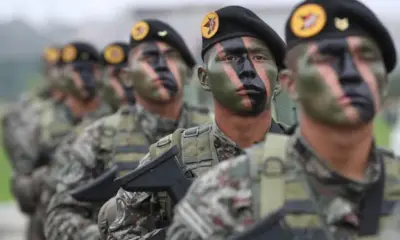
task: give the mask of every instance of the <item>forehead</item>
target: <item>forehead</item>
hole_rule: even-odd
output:
[[[176,49],[167,43],[160,41],[150,41],[148,42],[144,42],[135,47],[136,48],[131,49],[131,53],[139,53],[158,52],[173,51],[177,51]]]
[[[372,38],[365,36],[348,36],[350,37],[340,38],[334,38],[324,39],[309,43],[310,44],[305,44],[302,48],[306,47],[306,51],[302,51],[306,54],[315,54],[319,52],[319,46],[323,45],[326,48],[332,47],[339,44],[343,44],[343,42],[346,42],[347,46],[347,50],[350,52],[359,50],[361,48],[370,48],[368,49],[379,51],[379,47],[378,46]]]
[[[237,37],[221,41],[219,44],[215,44],[209,51],[229,51],[233,49],[241,49],[239,48],[246,49],[265,50],[269,51],[269,48],[266,43],[258,39],[253,37],[249,37],[245,36],[246,37]],[[219,47],[223,45],[223,48]]]

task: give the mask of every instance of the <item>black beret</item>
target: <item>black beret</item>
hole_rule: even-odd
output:
[[[168,24],[158,20],[154,19],[146,19],[136,23],[132,28],[130,36],[130,47],[133,48],[140,44],[144,42],[153,41],[160,41],[164,42],[177,49],[188,66],[192,68],[197,64],[192,54],[180,34],[176,31]]]
[[[59,63],[60,59],[60,53],[61,47],[56,45],[52,45],[45,48],[42,54],[42,58],[46,63],[54,65],[58,65],[56,64]]]
[[[128,55],[129,51],[129,45],[128,43],[120,42],[114,42],[109,44],[108,44],[101,53],[100,56],[100,61],[103,66],[111,65],[119,67],[125,67],[127,64]]]
[[[202,42],[202,57],[204,61],[205,52],[216,43],[232,38],[247,36],[256,38],[264,42],[270,49],[276,61],[277,66],[281,69],[284,68],[284,61],[286,45],[279,35],[267,24],[262,19],[249,9],[239,6],[226,6],[214,12],[208,13],[203,19],[201,24]]]
[[[356,0],[306,0],[295,6],[286,23],[285,32],[288,49],[299,43],[308,41],[339,37],[356,36],[366,36],[372,38],[377,43],[381,50],[386,68],[389,73],[395,68],[396,62],[396,49],[392,37],[386,28],[372,11],[362,3]]]
[[[62,64],[74,63],[89,62],[93,62],[97,63],[100,61],[100,57],[98,52],[97,50],[92,44],[84,42],[71,42],[64,46],[61,50],[61,56]]]

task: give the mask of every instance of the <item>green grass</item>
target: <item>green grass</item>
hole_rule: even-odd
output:
[[[10,173],[11,173],[9,164],[5,154],[4,155],[4,151],[0,148],[0,202],[12,200],[12,197],[10,193],[9,186]],[[388,138],[390,131],[389,127],[386,124],[381,118],[376,119],[375,128],[375,132],[377,143],[380,146],[387,147],[388,145]]]

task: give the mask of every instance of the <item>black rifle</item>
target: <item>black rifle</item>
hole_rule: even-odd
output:
[[[175,205],[179,200],[183,198],[186,192],[192,183],[191,179],[187,177],[176,157],[179,152],[178,147],[174,146],[158,157],[149,163],[116,180],[122,188],[128,191],[133,192],[167,192]]]
[[[137,162],[116,163],[116,164],[93,181],[90,182],[71,191],[71,195],[78,201],[93,202],[103,202],[107,201],[116,195],[120,187],[118,182],[115,181],[118,175],[119,171],[126,170],[132,170],[136,168],[139,164],[138,160]]]

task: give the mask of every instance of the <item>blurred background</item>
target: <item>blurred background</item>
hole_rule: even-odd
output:
[[[73,40],[87,40],[93,43],[100,49],[111,41],[120,40],[128,41],[131,27],[135,22],[144,18],[158,18],[168,22],[182,34],[201,64],[200,51],[201,45],[200,24],[203,17],[208,11],[217,9],[223,6],[235,4],[248,7],[257,13],[283,37],[284,24],[292,6],[300,1],[292,0],[244,0],[240,1],[214,0],[90,0],[0,0],[0,103],[4,110],[5,104],[16,100],[21,93],[30,89],[40,86],[42,82],[39,56],[44,47],[50,44],[63,44]],[[400,4],[400,0],[361,0],[375,12],[390,31],[396,42],[400,41],[400,15],[398,11]],[[7,161],[0,150],[0,201],[7,201],[11,199],[8,189],[9,170]],[[200,89],[195,78],[186,92],[186,98],[193,103],[211,104],[211,96]],[[376,123],[376,137],[379,145],[387,146],[390,129],[379,117]],[[400,75],[398,67],[391,77],[393,79]],[[0,221],[0,240],[3,239],[1,233],[3,226]],[[1,216],[7,213],[0,211]]]

